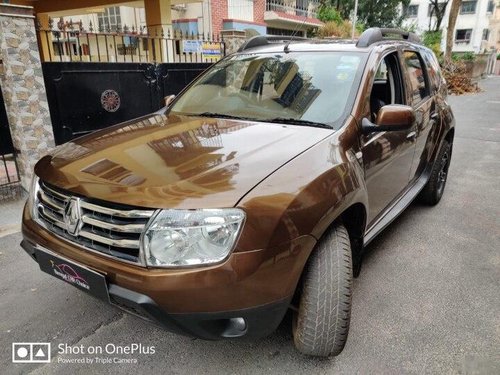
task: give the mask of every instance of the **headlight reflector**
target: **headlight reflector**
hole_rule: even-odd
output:
[[[145,253],[147,265],[155,267],[173,267],[210,264],[222,261],[229,255],[238,237],[246,214],[240,209],[230,208],[228,209],[184,210],[163,210],[155,217],[143,236],[143,249]]]

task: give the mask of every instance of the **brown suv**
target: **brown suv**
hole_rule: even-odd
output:
[[[293,313],[293,334],[296,347],[303,353],[319,356],[338,355],[345,345],[349,328],[353,277],[359,274],[364,247],[408,206],[417,195],[427,204],[438,204],[445,186],[454,133],[454,118],[446,99],[446,87],[435,56],[410,33],[376,28],[365,31],[356,43],[345,41],[288,40],[259,36],[248,41],[241,49],[208,69],[162,111],[85,136],[61,146],[37,163],[30,196],[24,212],[22,246],[39,264],[41,270],[136,315],[156,322],[170,330],[207,339],[257,337],[268,334],[278,326],[289,308]]]

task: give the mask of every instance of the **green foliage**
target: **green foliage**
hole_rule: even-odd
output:
[[[344,20],[339,23],[334,21],[326,22],[324,26],[320,27],[318,30],[318,36],[324,38],[341,38],[346,39],[351,38],[352,29],[352,25],[350,21]]]
[[[498,53],[496,57],[497,60],[500,60],[500,53]]]
[[[475,61],[476,59],[476,55],[472,52],[465,52],[463,53],[453,53],[452,56],[452,60],[455,61]]]
[[[360,0],[359,5],[358,18],[365,23],[367,27],[400,27],[404,18],[400,10],[400,5],[407,6],[410,2],[410,0]]]
[[[403,20],[400,7],[409,5],[411,0],[359,0],[357,20],[356,24],[363,24],[363,29],[371,27],[400,27]],[[354,9],[354,0],[321,0],[320,10],[318,12],[318,18],[324,22],[333,21],[340,23],[343,19],[347,19],[351,20],[351,16]],[[333,8],[338,14],[340,19],[334,18],[328,9]],[[321,19],[325,16],[326,20]]]
[[[462,54],[461,59],[465,61],[474,61],[476,59],[476,55],[472,52],[466,52]]]
[[[423,39],[422,41],[425,46],[433,50],[434,53],[438,56],[440,55],[441,51],[441,46],[442,34],[441,30],[437,31],[427,31],[423,33]]]
[[[405,26],[401,26],[400,29],[402,29],[402,30],[415,33],[417,31],[417,27],[416,23],[415,23]]]
[[[362,34],[366,29],[366,25],[362,22],[357,22],[355,27],[358,34]]]
[[[317,15],[318,19],[325,23],[330,22],[335,22],[339,24],[343,21],[341,16],[339,12],[333,6],[324,4],[320,6],[320,7]]]

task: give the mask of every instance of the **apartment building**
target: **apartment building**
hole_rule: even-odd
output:
[[[321,26],[322,22],[318,20],[316,12],[319,5],[319,0],[200,0],[183,3],[172,1],[170,9],[172,30],[181,31],[185,34],[206,34],[217,35],[223,30],[229,30],[246,31],[254,35],[258,34],[287,35],[294,33],[300,36],[305,36],[308,30]],[[91,22],[96,30],[101,29],[114,31],[125,26],[130,30],[133,25],[137,31],[146,26],[146,14],[143,3],[139,2],[118,4],[111,6],[85,9],[84,13],[69,15],[65,12],[51,15],[58,22],[62,16],[64,22],[82,23],[87,26]]]
[[[453,52],[472,52],[479,53],[491,47],[492,41],[495,46],[498,38],[498,33],[492,35],[490,27],[490,21],[496,10],[496,3],[492,0],[464,0],[461,5],[455,29]],[[428,0],[411,0],[409,6],[404,10],[406,17],[404,22],[404,26],[409,27],[414,27],[419,34],[431,28],[435,25],[436,19],[433,15],[432,8]],[[441,3],[443,7],[446,6],[446,11],[440,28],[446,33],[449,13],[451,6],[451,0],[450,1]],[[443,38],[441,49],[445,49],[445,38]]]

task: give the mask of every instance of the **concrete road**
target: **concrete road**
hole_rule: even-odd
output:
[[[500,78],[491,78],[481,83],[485,90],[482,94],[450,98],[457,118],[457,127],[453,158],[447,187],[442,202],[436,207],[430,208],[414,204],[370,246],[361,275],[355,282],[351,330],[346,348],[339,357],[325,360],[304,357],[293,349],[289,324],[283,324],[274,335],[259,341],[207,342],[176,336],[102,303],[39,271],[37,266],[18,246],[21,238],[19,233],[4,235],[0,241],[0,373],[71,374],[109,373],[167,374],[248,374],[275,373],[282,374],[315,373],[467,373],[500,374]],[[60,364],[60,360],[95,358],[91,355],[57,355],[58,345],[84,346],[129,345],[134,343],[155,347],[155,354],[99,356],[137,359],[137,364]],[[12,342],[52,342],[52,364],[27,365],[10,363]]]

